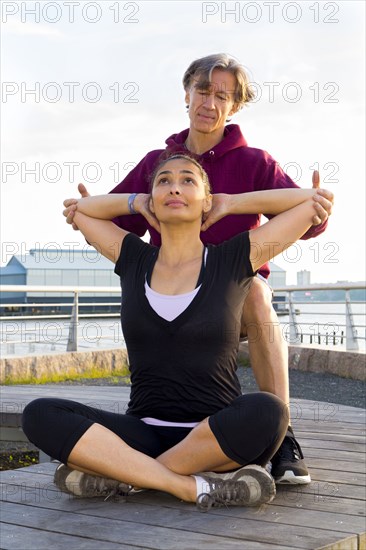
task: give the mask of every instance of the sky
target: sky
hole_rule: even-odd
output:
[[[306,1],[202,2],[190,1],[94,2],[80,1],[1,2],[1,70],[2,86],[1,109],[1,265],[5,265],[14,254],[23,254],[36,247],[84,248],[84,238],[65,223],[62,213],[63,199],[77,196],[77,184],[83,181],[92,195],[110,191],[149,150],[163,148],[167,137],[188,127],[182,83],[182,75],[192,60],[212,53],[225,52],[235,56],[247,69],[257,93],[256,99],[236,115],[231,122],[239,124],[250,146],[267,150],[301,187],[311,187],[312,169],[319,169],[322,186],[335,192],[335,206],[326,231],[317,240],[301,241],[274,260],[287,271],[287,284],[296,284],[296,272],[304,269],[311,270],[311,283],[365,280],[365,142],[364,138],[365,56],[365,3],[361,1],[315,2]]]

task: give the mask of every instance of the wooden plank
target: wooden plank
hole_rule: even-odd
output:
[[[305,494],[301,492],[293,491],[289,488],[289,492],[284,495],[281,487],[277,490],[277,495],[272,504],[268,507],[273,511],[276,507],[289,506],[293,506],[300,509],[306,509],[324,512],[338,513],[347,515],[364,517],[365,511],[365,506],[364,501],[347,498],[335,498],[328,495],[319,495]],[[149,492],[138,495],[134,495],[134,499],[143,498],[144,504],[156,504],[155,500],[149,500],[150,496]],[[161,501],[161,505],[165,507],[176,507],[180,505],[174,500],[171,499],[166,501]],[[231,507],[229,510],[233,510]]]
[[[16,526],[16,516],[21,517],[11,506],[27,508],[31,530],[37,523],[39,514],[55,514],[62,517],[65,524],[67,515],[85,516],[84,524],[100,525],[100,519],[127,524],[119,527],[116,531],[143,534],[152,529],[162,529],[164,533],[156,531],[153,548],[159,548],[160,538],[171,539],[167,532],[180,533],[172,548],[186,548],[184,542],[191,539],[192,532],[196,538],[192,547],[207,544],[212,548],[292,548],[295,540],[297,548],[332,548],[355,548],[366,540],[363,533],[365,505],[364,484],[365,461],[363,440],[365,411],[351,407],[337,406],[333,408],[326,404],[297,400],[295,408],[299,416],[294,430],[304,450],[307,463],[311,471],[313,482],[307,486],[279,486],[275,502],[259,510],[239,507],[216,509],[206,514],[199,514],[193,505],[181,502],[170,495],[149,490],[129,498],[127,503],[104,502],[100,499],[76,499],[59,491],[53,484],[53,473],[57,463],[43,464],[11,472],[4,472],[1,476],[5,506]],[[129,388],[109,387],[64,386],[61,393],[63,397],[85,402],[92,400],[99,406],[108,410],[121,406],[121,393],[125,395],[124,407],[129,394]],[[17,390],[20,401],[11,400],[15,394],[8,391],[7,414],[10,419],[15,418],[26,402],[40,395],[55,395],[55,388],[35,387],[29,393],[29,385]],[[139,543],[145,548],[146,539],[142,538]],[[57,396],[61,397],[58,385]]]
[[[311,474],[312,481],[323,481],[333,483],[345,483],[351,485],[357,485],[365,488],[366,482],[366,475],[361,473],[351,473],[343,471],[337,471],[312,467],[308,464],[309,469]]]
[[[353,435],[362,437],[366,437],[366,429],[363,424],[359,424],[345,425],[341,424],[339,425],[327,423],[320,426],[312,422],[304,421],[295,429],[296,436],[302,437],[309,433],[310,434],[314,433],[315,435],[344,434]]]
[[[46,489],[43,494],[33,493],[31,486],[32,475],[29,475],[29,479],[27,485],[27,490],[22,495],[20,490],[13,494],[13,488],[9,488],[11,499],[23,499],[22,502],[34,502],[35,495],[37,495],[37,506],[43,505],[47,507],[65,507],[83,513],[85,507],[91,505],[91,501],[87,501],[73,498],[61,493],[57,496],[49,492],[53,485],[49,483],[50,476],[46,476]],[[171,496],[163,493],[157,493],[152,491],[129,497],[129,505],[131,502],[143,505],[144,509],[149,502],[150,508],[147,513],[151,522],[152,518],[151,504],[156,511],[155,513],[160,517],[162,508],[166,511],[167,507],[175,507],[180,514],[182,510],[182,506],[192,508],[192,506],[181,503]],[[238,517],[258,517],[259,521],[270,521],[278,522],[278,510],[282,510],[280,506],[276,507],[272,505],[267,507],[267,516],[252,510],[243,508],[231,508],[228,510],[218,510],[213,513],[217,514],[221,514]],[[303,504],[299,503],[303,501],[305,495],[296,490],[294,495],[293,488],[289,488],[284,508],[286,511],[293,506],[293,514],[297,515],[297,521],[295,516],[293,516],[293,522],[298,521],[301,526],[307,526],[306,512]],[[330,520],[333,531],[337,531],[337,525],[333,523],[338,521],[347,523],[347,515],[345,513],[338,515],[331,514]],[[109,508],[105,508],[105,503],[99,501],[92,507],[99,506],[100,508],[98,512],[93,508],[93,514],[105,516],[109,514]],[[355,529],[361,527],[358,522],[361,518],[351,518],[351,527]],[[330,505],[330,509],[334,512],[334,498],[328,496],[327,500]],[[314,527],[314,521],[317,519],[313,512],[310,523],[309,528]],[[138,521],[142,521],[144,517],[140,508],[138,514],[139,518]],[[121,508],[117,508],[117,516],[121,518]],[[348,522],[347,527],[344,531],[350,532],[349,526],[350,522]],[[341,504],[340,511],[345,512],[345,507]],[[338,530],[342,531],[342,523],[339,523]],[[299,498],[294,502],[294,496],[302,498],[300,502]],[[47,465],[47,469],[51,469],[53,465]],[[20,477],[19,471],[17,472],[16,477]],[[23,477],[27,474],[23,469]],[[290,518],[287,523],[292,524]],[[329,520],[323,518],[325,523]],[[250,525],[252,533],[254,528]],[[362,513],[364,506],[359,511]],[[349,499],[338,499],[344,501]],[[364,524],[362,518],[361,526]],[[153,521],[157,522],[156,517]],[[123,507],[122,511],[126,511]],[[205,513],[204,518],[207,517]]]
[[[355,443],[363,445],[365,448],[366,442],[366,437],[361,434],[352,434],[348,433],[348,431],[343,434],[338,432],[336,433],[317,432],[313,431],[301,432],[297,431],[296,435],[298,439],[302,441],[313,440],[318,440],[320,435],[323,440],[330,442],[334,442]]]
[[[277,498],[282,494],[287,496],[296,494],[299,496],[303,494],[307,494],[311,495],[315,498],[322,496],[327,498],[342,499],[350,498],[364,501],[365,497],[365,491],[364,487],[343,483],[329,482],[322,480],[318,481],[313,481],[307,485],[289,486],[282,485],[278,487]]]
[[[133,509],[126,510],[127,506],[113,506],[113,503],[105,503],[104,510],[115,508],[113,520],[105,514],[96,516],[89,505],[89,514],[84,513],[87,505],[84,500],[83,505],[83,513],[54,510],[15,504],[8,504],[2,510],[2,521],[18,526],[20,521],[24,526],[45,531],[81,536],[102,542],[120,542],[123,538],[123,543],[148,549],[171,550],[180,549],[195,550],[203,544],[215,548],[242,548],[243,541],[240,531],[240,525],[233,525],[233,518],[219,520],[210,514],[203,515],[197,512],[188,516],[180,512],[177,521],[170,517],[168,510],[159,510],[160,517],[167,526],[162,527],[152,522],[140,523],[130,519],[121,519],[125,511],[129,516],[133,515]],[[264,548],[270,550],[289,550],[291,546],[273,543],[270,536],[268,544],[259,543],[249,534],[250,548],[254,550]],[[95,521],[98,516],[103,521]],[[212,534],[214,530],[217,534]]]
[[[366,550],[366,533],[365,533],[358,535],[358,550]]]
[[[315,439],[306,439],[298,438],[302,448],[317,448],[321,453],[321,449],[342,450],[347,452],[351,452],[364,453],[366,449],[364,444],[355,443],[351,441],[347,442],[343,441],[337,441],[325,440],[321,438]]]
[[[66,509],[70,511],[79,511],[79,513],[90,513],[106,517],[110,517],[110,511],[104,502],[96,499],[86,501],[81,499],[75,499],[61,493],[57,495],[52,493],[52,484],[49,483],[50,476],[46,476],[46,484],[43,491],[36,493],[32,490],[31,482],[33,475],[29,474],[26,486],[27,490],[23,492],[19,491],[14,492],[12,487],[9,488],[8,500],[17,500],[23,503],[31,503],[49,508]],[[150,522],[153,519],[155,523],[159,520],[152,516],[151,504],[155,510],[155,514],[161,519],[161,512],[163,508],[165,520],[167,506],[176,508],[180,515],[183,509],[186,514],[186,507],[195,509],[191,505],[180,502],[172,496],[161,493],[157,493],[152,491],[129,497],[129,504],[133,503],[140,505],[138,512],[138,521],[145,521],[143,518],[141,507],[146,508],[146,504],[150,504],[147,514]],[[278,522],[278,514],[277,510],[282,508],[271,506],[266,507],[266,515],[249,509],[241,508],[231,508],[227,510],[218,510],[213,513],[218,514],[222,514],[230,516],[250,518],[258,518],[257,521],[270,521]],[[298,501],[293,513],[298,514],[298,521],[301,526],[306,526],[307,522],[306,519],[305,510],[298,506]],[[114,510],[118,518],[124,519],[123,512],[127,511],[122,503]],[[338,522],[347,521],[347,516],[345,514],[333,517],[332,529],[335,531],[333,523]],[[293,490],[291,496],[286,502],[286,511],[294,504],[293,495]],[[359,528],[358,522],[360,518],[352,518],[352,528]],[[26,473],[23,468],[23,477],[18,473],[12,474],[18,478],[25,477]],[[311,516],[309,530],[314,526],[314,520]],[[342,531],[342,525],[340,522],[338,530]],[[55,465],[47,465],[49,470]],[[131,517],[131,513],[128,509],[128,517]],[[349,526],[344,531],[350,532]],[[296,523],[295,515],[292,522]],[[95,506],[100,507],[96,512]],[[251,532],[253,532],[253,528],[250,524]],[[170,525],[173,520],[170,516]],[[333,504],[330,509],[334,510]],[[328,500],[334,500],[329,497]],[[189,524],[192,525],[192,519]],[[206,513],[203,518],[207,517]]]
[[[365,462],[359,462],[339,460],[331,460],[321,457],[310,457],[307,453],[306,460],[306,464],[310,469],[317,468],[329,471],[340,472],[356,473],[360,473],[364,474],[366,470],[366,466]]]
[[[57,461],[52,461],[33,465],[30,470],[30,467],[25,467],[14,470],[9,470],[0,472],[0,477],[1,481],[6,482],[9,477],[18,476],[31,473],[32,476],[39,474],[37,473],[46,474],[53,477],[56,468],[60,463]]]
[[[356,452],[350,452],[343,450],[325,449],[323,448],[320,450],[315,447],[307,447],[303,446],[301,441],[301,445],[303,449],[306,461],[309,457],[320,458],[318,457],[329,459],[330,463],[333,460],[355,461],[364,464],[365,462],[365,457],[364,453]]]
[[[249,519],[262,522],[273,522],[288,525],[296,525],[306,527],[324,528],[352,534],[362,532],[364,527],[364,518],[356,515],[351,516],[341,511],[329,513],[309,510],[290,501],[287,506],[276,506],[272,504],[262,510],[239,507],[212,511],[211,513],[233,517]],[[31,504],[38,507],[57,510],[74,511],[104,517],[115,517],[111,511],[101,499],[96,499],[85,501],[63,494],[52,493],[49,488],[42,493],[36,493],[30,486],[23,492],[9,487],[7,496],[4,490],[4,500],[17,504]],[[183,504],[172,497],[152,491],[136,496],[128,497],[128,504],[134,504],[133,512],[122,509],[124,502],[118,503],[117,518],[122,519],[132,518],[138,522],[149,523],[153,521],[156,525],[166,526],[162,518],[162,510],[169,508],[177,510],[178,516],[183,512],[195,513],[193,506],[188,505],[190,510]]]
[[[332,543],[328,545],[322,546],[323,547],[316,549],[319,550],[359,550],[358,541],[355,537],[348,537],[348,538],[335,542],[337,543]]]
[[[65,548],[83,550],[101,550],[101,543],[92,539],[40,530],[17,525],[15,529],[13,524],[0,523],[1,531],[0,542],[2,550],[26,549],[49,550],[65,550]],[[114,543],[103,542],[103,550],[131,549],[132,547],[118,542]]]

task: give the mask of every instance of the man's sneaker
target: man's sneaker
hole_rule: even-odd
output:
[[[271,458],[272,468],[271,473],[275,480],[276,484],[306,484],[311,482],[311,478],[306,466],[301,448],[294,435],[290,426],[280,447],[275,455]]]
[[[84,473],[70,468],[63,464],[60,464],[55,471],[54,482],[60,490],[78,497],[85,498],[104,497],[106,501],[111,496],[117,497],[120,496],[125,496],[131,492],[132,488],[130,485],[111,479]]]
[[[196,502],[197,506],[200,511],[208,511],[211,507],[230,506],[258,506],[272,501],[276,493],[275,483],[271,475],[263,468],[257,465],[249,465],[232,472],[227,472],[223,474],[214,474],[215,478],[207,475],[201,475],[207,485],[204,492],[198,496]]]

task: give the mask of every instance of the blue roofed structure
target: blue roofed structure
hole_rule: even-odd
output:
[[[120,286],[120,281],[118,276],[114,274],[114,265],[95,250],[89,247],[81,250],[49,248],[45,249],[32,249],[26,254],[13,256],[5,267],[0,267],[0,284],[5,285],[51,286]],[[26,293],[8,292],[1,295],[2,304],[6,302],[21,303],[52,301],[53,298],[65,298],[65,293],[58,292],[46,293],[43,296],[39,293]],[[91,292],[83,294],[83,298],[91,298],[97,296],[105,301],[106,297]],[[113,295],[114,300],[118,295]]]

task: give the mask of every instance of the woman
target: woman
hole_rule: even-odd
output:
[[[115,272],[120,275],[122,288],[122,325],[129,356],[131,375],[131,398],[126,416],[105,412],[63,399],[37,399],[26,407],[23,414],[23,428],[28,438],[46,453],[62,462],[55,473],[55,482],[62,489],[78,496],[94,496],[129,492],[133,488],[148,488],[166,491],[185,501],[197,502],[201,509],[222,505],[257,505],[273,500],[275,493],[275,483],[264,467],[279,447],[288,426],[287,408],[275,395],[263,392],[242,396],[236,372],[236,357],[239,340],[241,311],[254,274],[261,265],[296,241],[312,224],[314,205],[321,198],[322,190],[281,190],[218,196],[211,196],[207,175],[197,161],[184,155],[175,155],[159,163],[152,180],[150,207],[160,226],[162,243],[160,249],[148,244],[109,221],[117,215],[137,213],[146,201],[146,195],[116,194],[65,201],[66,210],[75,209],[75,221],[87,240],[116,265]],[[199,237],[202,221],[215,201],[217,215],[266,212],[277,216],[261,227],[239,235],[220,245],[204,247]]]

